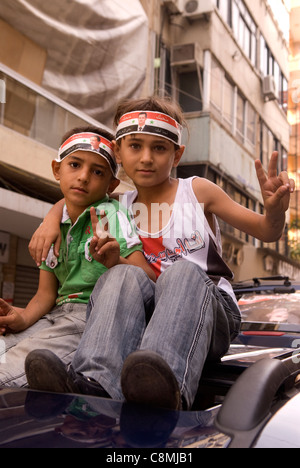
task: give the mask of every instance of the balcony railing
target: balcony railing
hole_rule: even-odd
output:
[[[16,131],[32,139],[57,150],[63,135],[72,128],[85,125],[104,126],[84,113],[79,111],[75,108],[39,86],[33,83],[4,65],[0,63],[0,124]]]

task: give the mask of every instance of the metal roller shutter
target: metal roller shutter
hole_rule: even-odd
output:
[[[38,268],[22,266],[17,266],[16,275],[15,289],[14,296],[14,306],[19,307],[26,307],[28,303],[37,291],[39,278],[39,270]]]

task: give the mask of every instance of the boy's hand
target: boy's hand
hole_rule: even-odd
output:
[[[54,242],[54,253],[58,258],[59,254],[59,249],[61,241],[61,234],[60,229],[57,229],[46,223],[42,223],[39,227],[35,232],[29,244],[29,252],[33,259],[36,263],[39,268],[42,262],[46,260],[50,249]]]
[[[90,244],[90,252],[93,258],[98,262],[104,265],[108,269],[120,263],[120,246],[117,240],[111,236],[108,230],[108,226],[102,224],[102,228],[98,219],[95,208],[91,207],[90,211],[91,215],[92,226],[93,232],[93,238]],[[105,219],[105,213],[101,215],[101,219]]]
[[[267,176],[260,161],[258,159],[255,163],[258,180],[260,185],[266,211],[270,216],[277,216],[286,212],[289,207],[290,201],[290,194],[294,192],[295,186],[294,180],[288,178],[288,172],[282,172],[278,175],[277,169],[278,165],[278,152],[274,152],[271,157]]]
[[[16,333],[25,329],[26,327],[24,317],[22,313],[23,309],[19,308],[15,308],[11,306],[6,302],[0,298],[0,335],[8,333]]]

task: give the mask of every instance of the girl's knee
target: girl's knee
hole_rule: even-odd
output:
[[[207,277],[206,273],[202,270],[200,266],[190,261],[184,260],[180,260],[176,262],[165,271],[161,276],[167,275],[170,276],[181,276],[186,278],[188,276],[194,277],[195,275],[198,276],[203,276],[204,278],[208,278]]]

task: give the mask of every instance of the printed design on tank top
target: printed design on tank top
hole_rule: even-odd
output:
[[[205,248],[205,242],[199,231],[195,230],[190,237],[182,239],[178,237],[176,240],[177,246],[174,246],[174,249],[166,248],[163,244],[163,237],[153,239],[149,237],[141,237],[143,245],[145,257],[154,270],[159,275],[161,268],[162,261],[166,263],[171,262],[173,263],[180,259],[196,252],[204,248]]]

